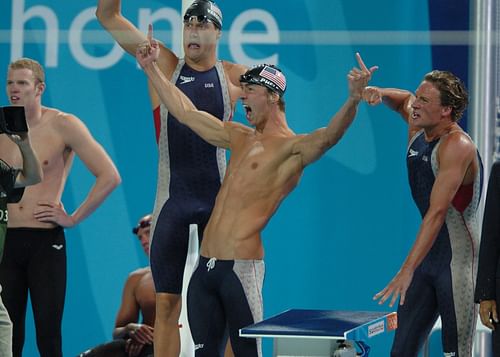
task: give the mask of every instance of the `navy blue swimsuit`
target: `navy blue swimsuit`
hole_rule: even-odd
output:
[[[158,183],[154,215],[154,231],[151,246],[151,268],[157,292],[180,294],[182,290],[182,281],[189,241],[189,226],[196,223],[201,243],[202,234],[210,216],[225,170],[225,151],[207,143],[189,128],[179,122],[169,114],[162,105],[161,112],[161,128],[159,136],[159,147],[160,155]],[[193,102],[198,109],[205,111],[224,121],[229,120],[231,112],[228,93],[221,62],[206,72],[195,71],[181,62],[174,74],[176,84]]]
[[[472,340],[476,323],[477,310],[473,297],[476,274],[479,242],[479,228],[476,215],[482,188],[482,166],[473,183],[461,186],[455,196],[448,210],[446,218],[431,249],[414,273],[413,279],[406,293],[405,304],[398,306],[398,326],[390,356],[402,356],[406,357],[417,356],[419,351],[432,328],[438,316],[442,317],[442,331],[443,351],[454,356],[470,356],[472,352]],[[430,206],[430,195],[439,170],[437,154],[441,138],[431,142],[427,142],[422,130],[411,139],[407,154],[408,177],[413,198],[423,218]]]

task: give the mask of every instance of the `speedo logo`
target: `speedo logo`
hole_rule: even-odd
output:
[[[178,78],[180,78],[181,82],[179,83],[180,85],[188,83],[195,81],[195,77],[191,77],[183,76],[182,75]]]
[[[409,151],[408,155],[409,159],[410,157],[414,157],[418,155],[419,153],[419,152],[410,148]]]
[[[194,347],[194,349],[195,351],[199,349],[202,349],[204,346],[204,344],[196,344]]]

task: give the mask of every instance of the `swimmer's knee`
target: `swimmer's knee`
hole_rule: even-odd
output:
[[[156,293],[156,313],[158,317],[167,318],[171,316],[179,316],[180,314],[182,300],[181,299],[181,295],[165,293]]]

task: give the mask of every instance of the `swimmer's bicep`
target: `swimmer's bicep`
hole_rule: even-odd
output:
[[[326,134],[326,128],[321,128],[316,130],[309,134],[303,135],[298,135],[292,146],[291,151],[291,155],[297,155],[301,158],[302,166],[304,167],[313,162],[319,159],[328,149],[330,147],[328,138]]]

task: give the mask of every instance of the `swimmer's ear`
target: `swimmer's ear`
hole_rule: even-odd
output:
[[[269,102],[273,104],[274,104],[278,103],[279,99],[279,94],[273,91],[274,92],[269,92]]]
[[[45,83],[41,82],[40,81],[37,85],[36,83],[36,90],[35,88],[36,94],[37,95],[42,95],[44,92],[46,87]]]

